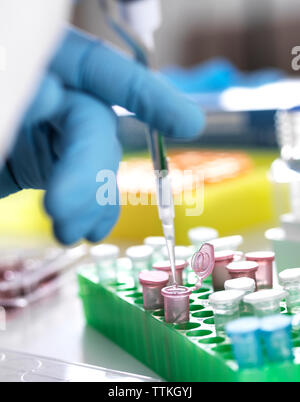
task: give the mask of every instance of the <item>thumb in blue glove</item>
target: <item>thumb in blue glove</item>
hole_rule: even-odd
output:
[[[141,120],[171,137],[188,139],[197,135],[203,127],[203,116],[196,105],[181,95],[163,81],[161,77],[150,72],[132,60],[96,40],[70,29],[52,62],[37,98],[28,112],[20,131],[17,142],[0,176],[0,197],[25,188],[46,189],[45,208],[52,219],[55,235],[63,244],[71,244],[83,238],[96,242],[107,236],[119,217],[119,205],[98,205],[96,195],[99,185],[96,181],[97,174],[102,170],[110,170],[116,174],[121,156],[121,151],[117,136],[117,119],[111,106],[117,104],[133,112]]]

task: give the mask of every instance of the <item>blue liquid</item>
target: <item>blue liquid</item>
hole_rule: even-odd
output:
[[[293,360],[292,341],[291,330],[292,329],[291,322],[291,318],[285,316],[279,315],[274,316],[266,318],[262,321],[261,328],[261,332],[264,342],[269,361],[273,362],[277,362],[288,361]]]
[[[231,323],[227,325],[226,329],[228,335],[231,339],[233,346],[233,350],[235,358],[238,364],[241,369],[250,368],[254,368],[262,366],[263,362],[263,356],[261,344],[260,339],[259,320],[255,318],[249,318],[242,318]]]

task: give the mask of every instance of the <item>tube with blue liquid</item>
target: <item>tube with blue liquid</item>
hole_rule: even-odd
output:
[[[230,338],[232,342],[234,355],[240,369],[245,369],[261,367],[263,364],[263,357],[262,348],[260,340],[260,323],[259,319],[252,317],[245,317],[231,322],[227,324],[226,329],[227,334]]]
[[[276,362],[291,361],[293,360],[292,329],[292,318],[285,315],[276,315],[263,318],[260,325],[261,329],[261,335],[263,339],[268,359],[271,362]]]

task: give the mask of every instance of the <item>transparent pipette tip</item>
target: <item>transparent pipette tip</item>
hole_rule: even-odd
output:
[[[177,286],[176,276],[176,272],[175,253],[175,244],[174,239],[166,239],[166,244],[168,251],[169,258],[171,267],[172,275],[172,284],[175,286]]]

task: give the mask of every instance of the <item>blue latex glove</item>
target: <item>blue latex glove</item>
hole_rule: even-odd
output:
[[[110,106],[116,104],[126,108],[136,114],[138,118],[170,137],[190,139],[197,135],[203,127],[203,116],[198,107],[169,86],[161,77],[152,73],[125,56],[94,39],[74,30],[68,30],[65,38],[53,60],[38,95],[28,113],[18,136],[17,142],[0,176],[0,197],[23,189],[32,188],[46,190],[45,201],[45,208],[52,219],[55,235],[62,243],[71,244],[83,238],[96,242],[104,238],[109,233],[119,216],[119,205],[99,205],[96,201],[97,190],[101,184],[96,182],[96,174],[104,168],[117,172],[121,155],[121,151],[117,136],[117,119]]]
[[[284,74],[280,70],[273,68],[268,68],[246,73],[240,71],[228,60],[221,58],[214,58],[191,68],[169,67],[164,69],[162,72],[167,79],[180,90],[186,93],[196,93],[219,92],[234,86],[255,87],[275,82],[283,78]]]
[[[238,78],[238,70],[227,59],[217,58],[202,63],[192,68],[169,67],[162,70],[163,75],[174,85],[183,92],[188,93],[197,93],[221,91],[235,84]]]

